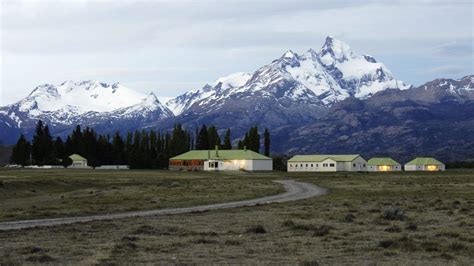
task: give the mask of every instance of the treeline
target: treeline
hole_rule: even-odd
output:
[[[111,135],[107,134],[99,134],[91,128],[82,129],[79,125],[67,136],[65,141],[59,137],[53,138],[50,133],[49,127],[42,122],[38,121],[31,143],[22,134],[12,150],[11,163],[22,165],[60,165],[67,166],[72,163],[68,156],[72,154],[78,154],[88,159],[88,165],[94,167],[102,165],[128,165],[132,168],[148,168],[152,169],[167,168],[169,158],[193,149],[214,149],[216,145],[221,149],[233,149],[230,128],[225,133],[222,141],[215,126],[208,127],[204,125],[194,133],[185,129],[179,124],[175,125],[171,132],[163,132],[151,130],[145,130],[129,132],[123,136],[118,132]],[[252,127],[246,134],[243,140],[239,140],[239,149],[246,145],[248,149],[260,152],[260,137],[257,127]],[[270,149],[270,133],[265,128],[264,137],[264,146],[265,154],[269,155]]]

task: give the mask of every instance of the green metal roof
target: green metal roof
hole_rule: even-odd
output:
[[[263,155],[250,150],[218,150],[218,156],[216,156],[216,150],[192,150],[180,155],[170,158],[170,160],[209,160],[207,159],[216,160],[272,160],[272,158]]]
[[[439,161],[434,158],[430,157],[418,157],[412,160],[405,164],[408,165],[443,165],[443,163]]]
[[[387,157],[375,157],[377,158],[372,158],[368,161],[368,165],[376,166],[380,165],[384,165],[393,166],[399,165],[401,164],[397,162],[391,158]]]
[[[321,162],[327,159],[331,159],[335,161],[349,162],[354,160],[361,155],[357,154],[352,154],[350,155],[296,155],[289,159],[288,162]]]
[[[87,159],[77,154],[73,154],[68,157],[73,161],[80,161],[87,160]]]

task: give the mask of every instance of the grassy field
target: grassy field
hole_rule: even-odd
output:
[[[255,198],[270,194],[276,194],[284,190],[265,175],[231,173],[216,175],[212,173],[200,172],[184,173],[176,171],[144,171],[66,170],[59,169],[49,170],[26,170],[12,169],[10,170],[0,170],[0,221],[17,220],[21,219],[61,217],[103,213],[122,212],[127,211],[192,206],[204,204]]]
[[[71,182],[78,185],[67,190],[60,186],[51,194],[73,196],[75,190],[83,191],[79,185],[83,183],[86,198],[92,187],[108,192],[116,177],[116,187],[125,194],[130,186],[135,193],[143,189],[148,192],[131,197],[136,204],[123,203],[123,198],[108,203],[111,210],[124,210],[119,205],[127,205],[126,209],[145,208],[139,202],[149,202],[154,190],[145,190],[150,184],[179,182],[186,189],[178,194],[170,192],[177,188],[166,185],[158,196],[166,204],[154,207],[181,206],[239,199],[279,192],[271,180],[287,177],[309,182],[330,189],[327,195],[302,201],[181,215],[102,221],[48,228],[40,228],[0,233],[0,261],[7,263],[43,262],[54,263],[72,262],[84,264],[99,263],[143,263],[150,262],[173,263],[275,263],[313,265],[320,264],[423,264],[430,265],[458,264],[473,265],[474,258],[474,171],[451,171],[441,173],[355,174],[342,173],[332,174],[296,174],[282,173],[252,174],[220,174],[137,171],[131,171],[122,176],[116,172],[42,172],[0,171],[0,179],[3,183],[0,192],[3,213],[3,202],[23,201],[30,183],[42,182],[41,175],[51,182]],[[94,192],[89,196],[92,200],[82,207],[92,208],[74,212],[58,207],[56,214],[77,214],[103,210],[102,202],[94,200]],[[4,190],[18,180],[15,194]],[[36,209],[43,209],[44,205],[37,202]],[[210,195],[206,198],[207,193],[216,193],[221,196]],[[3,219],[13,218],[4,214]],[[155,183],[149,179],[157,179]]]

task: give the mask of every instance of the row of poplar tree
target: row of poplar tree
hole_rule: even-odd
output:
[[[216,126],[208,126],[204,125],[196,130],[194,134],[190,131],[185,129],[179,124],[175,125],[171,132],[149,131],[144,130],[140,131],[129,132],[123,136],[118,132],[111,135],[105,134],[99,134],[91,128],[82,129],[78,126],[67,136],[65,142],[61,137],[52,138],[49,127],[39,120],[31,142],[26,139],[24,135],[20,136],[12,151],[11,162],[20,165],[62,165],[67,166],[72,163],[68,156],[72,154],[78,154],[88,159],[88,165],[93,167],[103,165],[128,165],[132,168],[167,168],[169,158],[190,150],[199,149],[214,149],[216,145],[221,149],[228,150],[233,148],[230,129],[226,130],[222,142]],[[238,143],[237,148],[241,149],[245,147],[256,152],[260,152],[260,135],[257,127],[252,127]],[[264,132],[264,154],[269,156],[270,150],[270,133],[266,128]]]

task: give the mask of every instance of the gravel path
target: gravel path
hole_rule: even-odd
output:
[[[138,217],[164,215],[180,214],[184,213],[199,212],[211,210],[233,208],[247,206],[253,206],[259,204],[264,204],[282,202],[294,201],[327,194],[327,190],[308,183],[289,180],[273,181],[283,185],[286,191],[281,194],[254,199],[234,202],[214,204],[189,207],[139,211],[127,212],[123,213],[105,214],[87,216],[29,220],[25,220],[6,222],[0,223],[0,231],[14,230],[37,227],[61,225],[94,221],[105,220],[110,220],[134,217]]]

